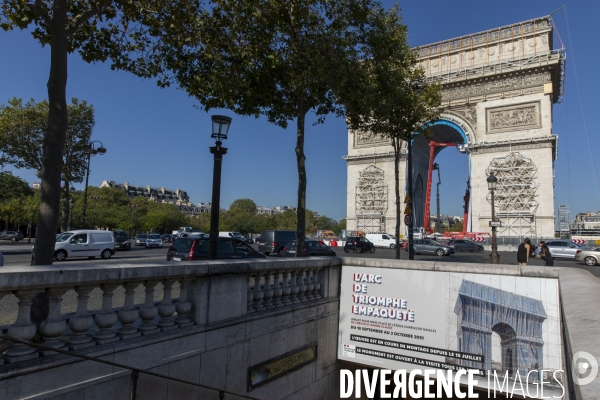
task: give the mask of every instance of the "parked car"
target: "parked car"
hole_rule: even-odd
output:
[[[135,240],[135,246],[145,246],[147,237],[147,234],[137,234]]]
[[[222,231],[218,233],[220,237],[231,237],[240,240],[244,241],[244,238],[242,234],[238,232]]]
[[[251,244],[255,242],[250,237],[246,235],[242,235],[242,240],[247,243]]]
[[[109,259],[114,253],[114,237],[113,232],[100,230],[73,230],[75,231],[66,232],[60,235],[56,240],[54,258],[57,261],[63,261],[67,258],[72,257],[83,257],[94,258],[98,256],[104,259]]]
[[[146,248],[154,247],[158,247],[162,248],[163,246],[163,241],[160,235],[158,234],[148,234],[146,238],[145,245]]]
[[[304,246],[304,256],[336,256],[336,254],[329,246],[325,245],[322,241],[311,239],[305,239]],[[297,240],[293,240],[288,243],[284,248],[284,256],[295,256],[297,249]]]
[[[284,250],[285,245],[291,241],[297,239],[296,233],[295,231],[273,230],[268,230],[262,232],[258,240],[258,250],[268,256],[268,255],[272,253],[276,253],[280,256],[283,256]]]
[[[361,254],[363,251],[369,251],[374,254],[375,248],[374,244],[364,237],[351,236],[347,238],[344,246],[344,250],[347,254],[351,250]]]
[[[164,234],[160,236],[162,237],[163,242],[173,242],[174,238],[172,234]]]
[[[566,240],[553,240],[551,241],[547,241],[546,244],[550,251],[552,258],[575,258],[576,254],[578,250],[590,250],[585,247]]]
[[[375,234],[366,234],[366,238],[370,241],[377,247],[383,247],[393,249],[395,248],[396,240],[395,236],[390,234],[384,233],[379,233]],[[402,240],[399,240],[399,245],[401,246],[403,242]]]
[[[0,233],[0,240],[9,240],[13,242],[17,242],[23,239],[25,237],[24,236],[21,232],[17,231],[3,231],[1,232]]]
[[[167,261],[175,261],[205,259],[208,259],[209,242],[209,238],[188,237],[177,239],[169,248],[167,254]],[[234,259],[257,258],[267,258],[267,256],[255,250],[250,246],[242,241],[237,239],[226,237],[218,237],[217,259]]]
[[[576,261],[585,262],[586,265],[591,266],[597,265],[600,261],[600,247],[598,247],[588,250],[577,250],[575,257]]]
[[[455,252],[464,251],[475,252],[479,252],[484,250],[484,246],[476,243],[469,240],[463,239],[453,239],[444,244],[437,242],[441,244],[453,248]]]
[[[116,251],[116,249],[125,250],[131,250],[131,242],[129,237],[129,233],[125,231],[115,231],[113,232],[114,238],[114,247]]]
[[[443,245],[436,241],[428,239],[418,239],[413,242],[413,249],[415,254],[435,254],[439,256],[448,256],[455,252],[453,247]],[[405,249],[405,251],[408,251],[408,245]]]

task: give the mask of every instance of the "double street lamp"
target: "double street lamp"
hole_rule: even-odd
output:
[[[488,189],[490,190],[491,198],[491,206],[492,216],[490,225],[492,229],[492,238],[490,259],[490,264],[498,264],[500,257],[497,250],[496,228],[497,222],[495,216],[494,196],[497,185],[498,178],[491,172],[487,179]]]
[[[222,147],[222,140],[227,139],[228,132],[232,119],[228,117],[219,115],[212,115],[212,132],[211,137],[215,139],[215,146],[209,148],[210,153],[214,155],[213,184],[212,190],[211,219],[209,235],[209,248],[208,259],[217,259],[219,225],[220,197],[221,177],[221,168],[223,155],[227,154],[227,148]]]
[[[88,144],[88,158],[86,175],[86,179],[84,197],[82,217],[82,229],[86,228],[87,205],[88,189],[88,185],[90,169],[90,162],[91,156],[98,154],[103,156],[107,151],[106,149],[100,141],[93,141]],[[99,147],[94,146],[98,142]]]

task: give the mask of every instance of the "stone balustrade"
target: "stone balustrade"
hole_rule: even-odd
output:
[[[330,285],[337,285],[337,272],[332,280],[329,275],[330,266],[339,266],[339,259],[300,259],[244,261],[235,260],[207,262],[194,261],[177,263],[167,262],[148,265],[71,265],[7,267],[0,269],[0,299],[13,295],[18,299],[16,322],[4,329],[6,335],[23,340],[41,339],[42,343],[53,348],[75,351],[167,332],[175,332],[196,325],[206,326],[242,318],[249,314],[268,313],[301,303],[316,302],[323,298],[337,295],[337,291],[330,291]],[[0,363],[10,365],[58,354],[49,350],[39,351],[27,345],[3,343],[5,350]],[[47,315],[39,325],[30,318],[34,296],[45,292],[49,305]],[[74,314],[61,314],[63,296],[71,289],[76,293],[76,310]],[[102,290],[101,310],[89,310],[90,293],[96,289]],[[117,308],[113,306],[114,292],[121,287],[124,289],[124,306]],[[141,287],[144,292],[144,302],[135,304],[135,291]],[[163,289],[162,299],[155,301],[154,292],[159,283]],[[179,285],[179,298],[172,298],[174,284]]]

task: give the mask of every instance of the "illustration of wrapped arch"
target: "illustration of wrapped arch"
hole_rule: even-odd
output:
[[[496,216],[503,222],[498,234],[502,236],[536,236],[535,227],[535,215],[538,207],[537,196],[537,167],[531,159],[523,156],[517,152],[511,152],[506,157],[496,158],[491,161],[489,167],[485,170],[488,176],[492,171],[498,180],[497,188],[495,192],[495,202]],[[491,204],[491,194],[487,193],[487,199]]]
[[[385,215],[388,205],[388,186],[385,182],[383,170],[372,165],[359,172],[360,173],[356,183],[356,211],[357,229],[369,233],[380,233],[385,232]]]

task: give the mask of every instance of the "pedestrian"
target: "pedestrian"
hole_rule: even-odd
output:
[[[523,242],[518,246],[517,253],[517,259],[518,265],[527,265],[529,256],[530,256],[532,252],[531,243],[529,238],[525,238]]]
[[[545,243],[545,241],[541,241],[540,244],[541,251],[540,249],[539,257],[544,261],[544,265],[547,266],[553,266],[553,259],[551,255],[550,251],[548,247]]]

